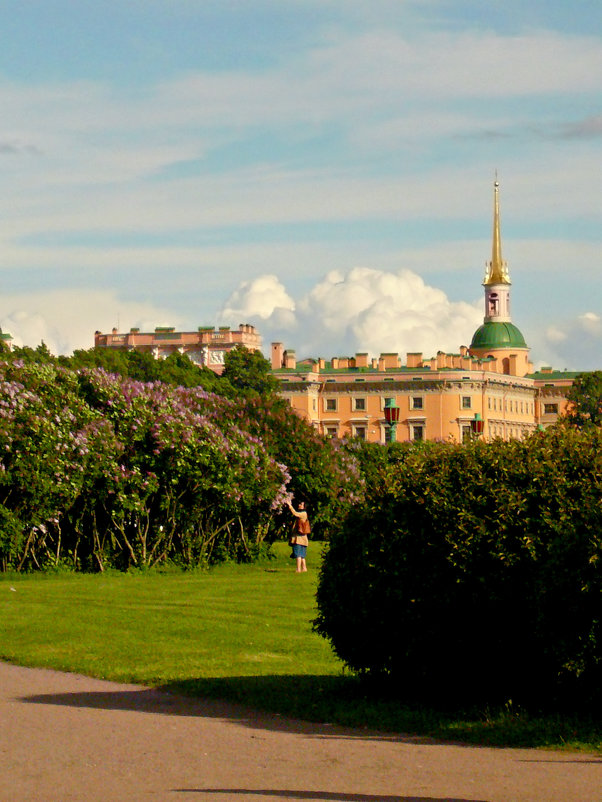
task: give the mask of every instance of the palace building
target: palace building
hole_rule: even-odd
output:
[[[476,434],[486,439],[501,438],[505,440],[524,437],[539,427],[552,425],[566,408],[566,393],[577,373],[555,372],[549,367],[534,373],[529,357],[529,349],[521,332],[510,318],[510,279],[506,263],[502,258],[499,200],[499,183],[494,183],[494,201],[492,254],[483,283],[485,310],[484,322],[473,334],[470,346],[461,346],[456,354],[440,352],[427,359],[420,353],[408,353],[403,361],[397,353],[382,353],[377,359],[358,352],[355,356],[296,360],[295,352],[278,343],[271,343],[271,367],[281,383],[281,392],[295,411],[325,435],[335,437],[354,436],[371,441],[404,440],[462,440]]]
[[[163,359],[175,352],[186,354],[190,360],[200,367],[206,367],[219,374],[223,373],[225,353],[239,344],[252,351],[261,350],[261,338],[254,326],[241,323],[236,331],[227,326],[217,328],[200,326],[197,331],[187,332],[177,332],[174,327],[158,327],[152,332],[141,332],[139,328],[131,328],[128,333],[120,333],[114,328],[110,334],[104,334],[99,331],[95,332],[94,344],[95,348],[105,348],[121,350],[139,350],[149,352],[157,359]]]

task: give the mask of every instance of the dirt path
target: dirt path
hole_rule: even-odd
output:
[[[118,802],[199,800],[261,802],[265,800],[320,800],[350,802],[461,802],[472,799],[493,802],[602,802],[602,758],[529,750],[475,748],[426,742],[422,740],[301,723],[223,703],[185,699],[138,686],[114,684],[77,675],[0,664],[0,799],[4,802]]]

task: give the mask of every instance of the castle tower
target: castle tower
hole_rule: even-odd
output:
[[[510,288],[511,284],[506,263],[502,258],[499,206],[499,183],[495,180],[494,187],[494,212],[492,246],[492,257],[489,263],[483,284],[485,288],[485,322],[510,322]]]
[[[485,315],[483,325],[474,333],[469,351],[471,355],[483,358],[489,357],[498,360],[498,372],[523,376],[532,371],[532,366],[529,362],[529,349],[520,330],[511,322],[510,309],[510,280],[507,265],[502,256],[500,225],[499,192],[499,184],[497,179],[494,183],[494,202],[492,252],[491,260],[488,264],[483,284],[485,291]]]

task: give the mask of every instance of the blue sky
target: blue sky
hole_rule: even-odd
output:
[[[4,1],[0,7],[0,326],[21,342],[34,346],[43,339],[55,353],[91,346],[95,329],[251,323],[258,325],[265,344],[280,339],[300,356],[389,351],[458,351],[483,318],[481,280],[491,247],[492,184],[497,169],[501,187],[503,249],[513,283],[513,317],[532,349],[533,362],[563,369],[602,369],[601,149],[602,139],[602,5],[596,0],[499,0],[186,0]]]

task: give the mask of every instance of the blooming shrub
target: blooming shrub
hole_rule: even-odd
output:
[[[76,373],[52,364],[25,364],[18,362],[0,364],[0,560],[4,568],[42,567],[67,562],[77,567],[100,569],[110,566],[153,565],[170,559],[189,566],[227,558],[250,559],[268,535],[274,511],[285,501],[288,471],[270,456],[258,437],[233,421],[235,402],[209,394],[199,388],[187,389],[120,378],[97,368]]]
[[[48,365],[23,365],[17,362],[0,371],[0,533],[0,562],[4,568],[9,565],[21,567],[28,558],[37,566],[60,560],[63,544],[59,518],[74,502],[83,489],[90,456],[90,445],[98,435],[99,417],[78,398],[74,375],[59,371]]]

